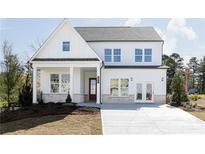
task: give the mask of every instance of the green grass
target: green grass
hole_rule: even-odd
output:
[[[201,98],[205,98],[205,94],[199,94],[199,95]]]

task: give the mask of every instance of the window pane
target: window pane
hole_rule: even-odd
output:
[[[91,81],[90,79],[90,94],[91,94],[95,95],[96,93],[96,79],[92,79]]]
[[[120,62],[121,60],[121,49],[114,49],[114,62]]]
[[[139,82],[136,86],[136,100],[142,100],[142,84],[140,83]]]
[[[61,77],[61,92],[64,93],[68,93],[70,90],[70,75],[68,74],[62,74]]]
[[[121,56],[114,56],[114,62],[120,62],[121,60]]]
[[[113,96],[118,96],[118,90],[119,82],[118,84],[119,80],[117,79],[111,79],[110,84],[110,94]]]
[[[145,49],[145,55],[151,55],[152,53],[152,49]]]
[[[146,100],[152,100],[152,84],[146,84]]]
[[[105,56],[105,62],[111,62],[111,56]]]
[[[145,62],[151,62],[152,60],[152,49],[145,49],[145,60],[144,58]]]
[[[142,56],[135,56],[135,62],[142,62]]]
[[[58,93],[59,91],[59,75],[57,74],[51,74],[50,78],[51,88],[51,93]]]
[[[121,96],[128,96],[128,89],[129,83],[129,79],[121,79]]]
[[[145,62],[151,62],[152,61],[152,57],[150,56],[145,56]]]
[[[63,42],[63,51],[70,51],[70,42]]]
[[[135,62],[142,62],[142,49],[135,49]]]
[[[112,54],[111,49],[105,49],[104,52],[104,56],[105,62],[111,62],[112,60]]]
[[[135,49],[135,55],[142,55],[142,49]]]

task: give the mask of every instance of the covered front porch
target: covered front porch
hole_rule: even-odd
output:
[[[66,99],[69,93],[72,99],[72,102],[78,103],[89,102],[93,102],[100,105],[100,63],[89,61],[85,62],[43,62],[33,63],[32,68],[33,66],[33,103],[38,103],[38,98],[40,93],[42,98],[45,103],[50,102],[65,102]]]

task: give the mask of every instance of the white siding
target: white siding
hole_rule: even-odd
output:
[[[39,52],[35,58],[97,58],[96,54],[95,53],[75,30],[71,25],[66,22],[65,22],[55,34],[45,45]],[[66,52],[63,52],[62,46],[62,42],[64,41],[69,41],[70,43],[70,51]]]
[[[102,94],[110,94],[110,79],[113,78],[128,78],[129,80],[129,95],[134,95],[136,91],[136,83],[139,82],[152,82],[154,87],[154,94],[157,95],[166,95],[166,70],[164,69],[103,69],[102,72],[101,80],[102,88]],[[162,80],[163,77],[163,82]]]
[[[105,48],[109,48],[113,49],[116,48],[120,48],[121,50],[121,62],[117,62],[107,63],[105,61],[105,66],[106,64],[119,65],[161,65],[162,55],[162,42],[88,42],[89,44],[95,51],[100,57],[100,58],[104,60],[104,50]],[[147,48],[151,48],[152,50],[152,62],[142,62],[136,63],[135,60],[135,49],[138,48],[145,50],[143,49]]]

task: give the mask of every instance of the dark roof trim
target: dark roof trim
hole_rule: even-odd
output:
[[[33,61],[99,61],[99,59],[97,58],[37,58],[33,59]]]
[[[137,66],[133,65],[127,66],[121,65],[117,66],[117,65],[115,66],[111,65],[113,66],[109,65],[106,66],[105,64],[104,68],[107,69],[167,69],[167,67],[161,66]]]

